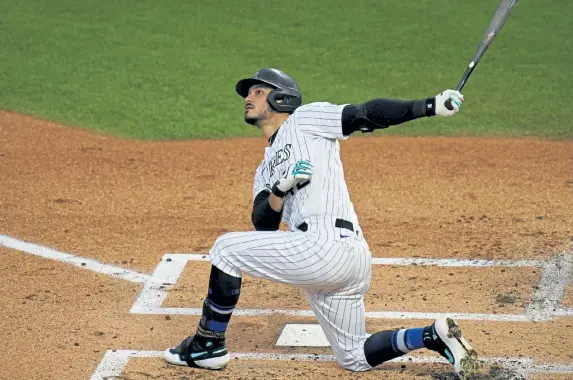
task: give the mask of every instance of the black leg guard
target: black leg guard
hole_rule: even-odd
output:
[[[208,294],[208,298],[214,303],[222,307],[235,307],[238,301],[239,297],[242,279],[239,277],[230,276],[213,265],[211,269]]]
[[[366,341],[364,345],[364,351],[367,362],[370,366],[374,367],[386,361],[388,361],[405,354],[397,349],[394,340],[396,331],[381,331],[370,336]]]
[[[212,265],[211,270],[208,294],[204,302],[202,315],[197,332],[197,335],[205,337],[214,337],[215,333],[225,333],[233,311],[239,299],[241,283],[241,278],[230,276],[220,270],[216,267]]]

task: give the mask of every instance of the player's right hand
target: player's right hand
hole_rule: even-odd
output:
[[[282,178],[276,181],[272,189],[273,194],[281,198],[283,198],[289,190],[290,190],[299,183],[307,181],[311,179],[313,172],[313,167],[310,161],[304,160],[300,160],[294,164],[290,165],[288,169],[284,174]]]
[[[441,116],[453,116],[459,111],[462,104],[464,100],[464,96],[458,91],[449,89],[435,96],[435,114]],[[451,101],[451,110],[446,107],[446,101]]]

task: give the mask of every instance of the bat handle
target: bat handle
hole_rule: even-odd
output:
[[[461,91],[465,84],[467,80],[473,71],[475,67],[475,65],[474,61],[471,61],[467,68],[458,84],[457,83],[456,89],[457,91]],[[445,107],[449,110],[453,110],[453,108],[452,103],[450,99],[445,100]]]

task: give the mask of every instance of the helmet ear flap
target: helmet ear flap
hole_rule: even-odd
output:
[[[279,112],[285,112],[282,108],[282,104],[284,99],[282,95],[278,93],[277,89],[272,89],[268,95],[267,100],[273,110]]]
[[[280,89],[272,89],[267,98],[268,102],[275,111],[287,113],[292,113],[301,105],[302,101],[301,96],[292,95],[288,94],[286,90]]]

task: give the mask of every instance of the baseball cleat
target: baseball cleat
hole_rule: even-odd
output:
[[[194,336],[189,336],[180,343],[177,347],[168,349],[164,351],[164,359],[171,364],[183,366],[197,367],[215,370],[219,370],[225,368],[230,361],[230,357],[226,348],[224,339],[214,340],[216,339],[194,339]]]
[[[476,352],[465,339],[458,324],[451,318],[445,317],[438,317],[434,323],[430,327],[429,331],[424,332],[423,340],[427,348],[437,352],[451,363],[454,367],[455,371],[461,379],[465,379],[469,376],[476,374],[479,369],[479,364]]]

